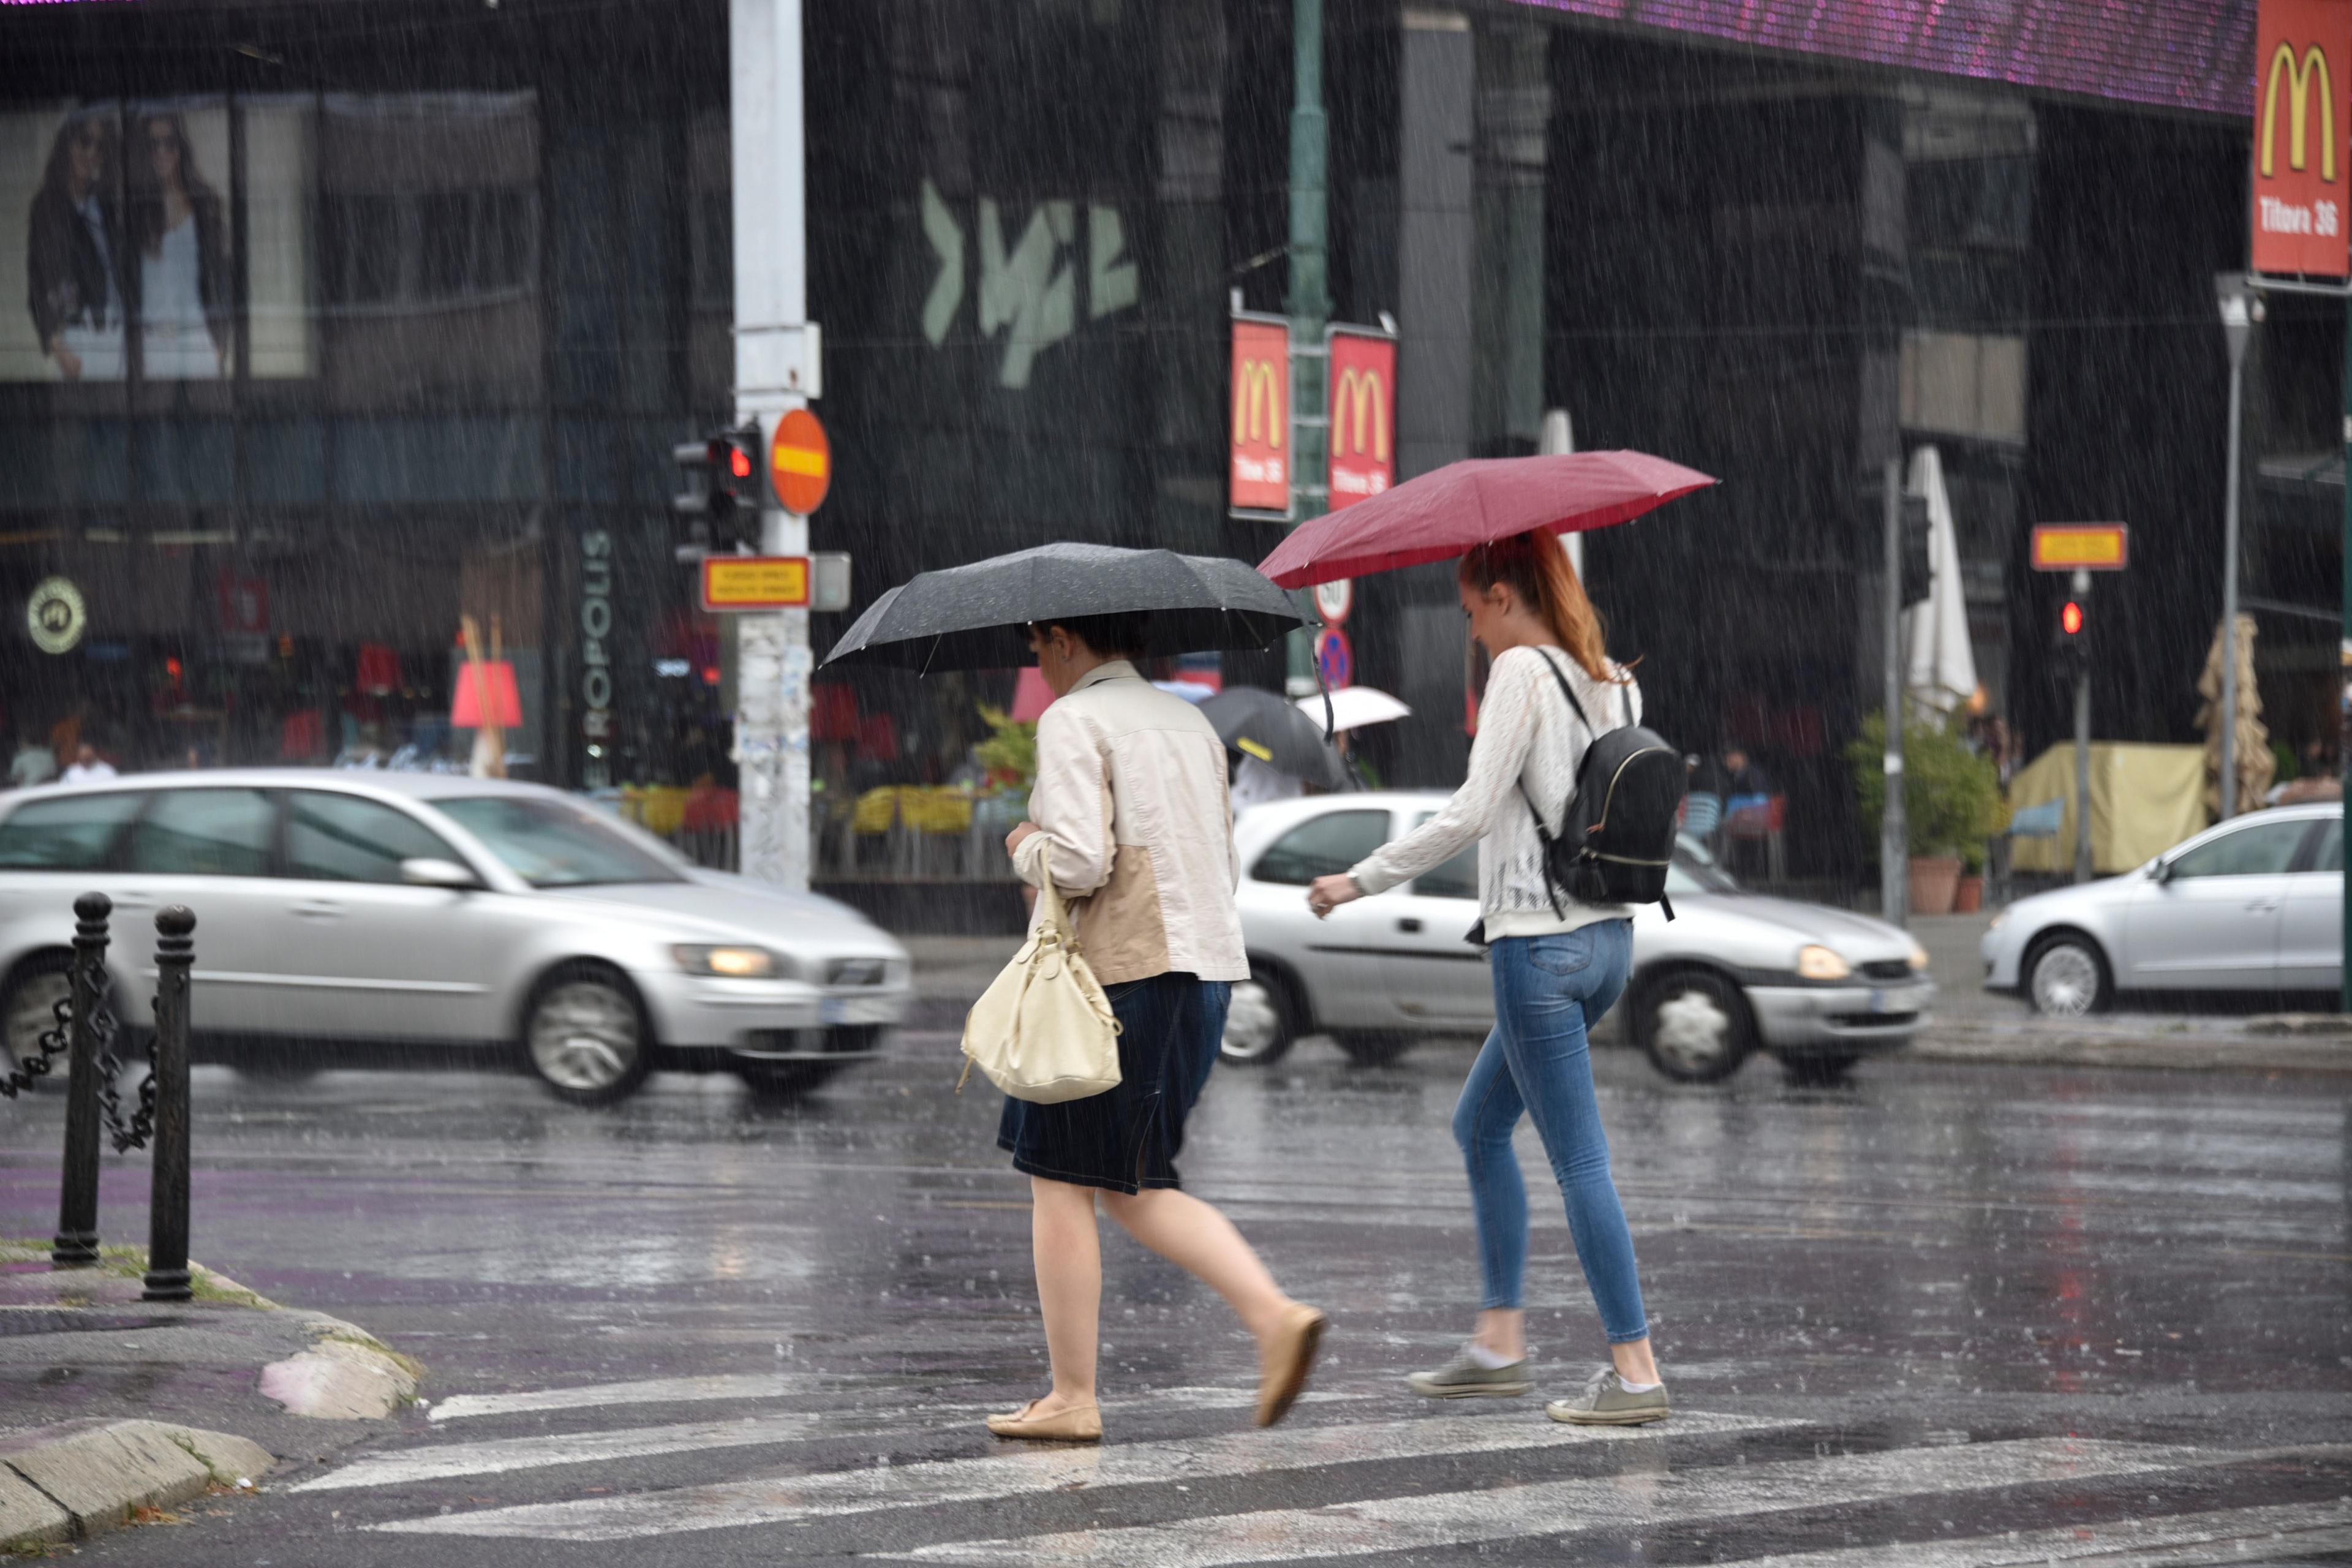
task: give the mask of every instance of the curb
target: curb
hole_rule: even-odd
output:
[[[388,1416],[416,1395],[421,1368],[353,1324],[322,1314],[302,1313],[320,1337],[312,1349],[263,1367],[259,1380],[259,1391],[294,1415],[339,1420],[376,1419]]]
[[[85,1540],[131,1522],[141,1509],[163,1509],[198,1497],[215,1486],[247,1489],[275,1463],[272,1456],[247,1439],[226,1434],[142,1420],[61,1423],[0,1437],[0,1553]]]

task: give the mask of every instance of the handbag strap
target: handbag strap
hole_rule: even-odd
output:
[[[1075,933],[1065,904],[1053,879],[1050,868],[1050,847],[1038,858],[1039,900],[1045,919],[1038,934],[1053,933],[1057,943],[1066,949],[1075,949]]]

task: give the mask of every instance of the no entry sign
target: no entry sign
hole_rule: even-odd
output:
[[[807,409],[793,409],[778,420],[771,443],[770,462],[772,486],[779,503],[786,511],[803,516],[814,513],[830,490],[830,444],[820,420]]]

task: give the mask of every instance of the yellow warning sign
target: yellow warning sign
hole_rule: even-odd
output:
[[[750,612],[806,607],[810,600],[810,560],[806,557],[711,556],[703,561],[701,601],[704,610],[716,613]]]

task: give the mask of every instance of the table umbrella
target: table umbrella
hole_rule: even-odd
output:
[[[1333,791],[1349,788],[1352,783],[1344,761],[1325,740],[1322,727],[1281,696],[1260,689],[1243,687],[1226,689],[1198,705],[1228,748],[1254,756],[1276,771]]]
[[[1259,572],[1285,587],[1294,588],[1463,555],[1478,544],[1539,529],[1558,532],[1589,531],[1633,519],[1668,500],[1717,482],[1714,478],[1661,458],[1629,450],[1459,461],[1297,526],[1259,565]]]
[[[1105,615],[1146,613],[1145,652],[1157,655],[1225,648],[1260,648],[1315,617],[1300,603],[1239,560],[1061,542],[955,567],[923,573],[883,594],[825,656],[827,665],[851,658],[917,669],[1013,668],[1032,662],[1024,627],[1034,622]]]
[[[1328,694],[1331,730],[1345,731],[1398,720],[1412,714],[1411,707],[1385,691],[1363,686],[1349,686],[1330,690]],[[1297,699],[1296,706],[1319,725],[1326,711],[1326,695]]]

